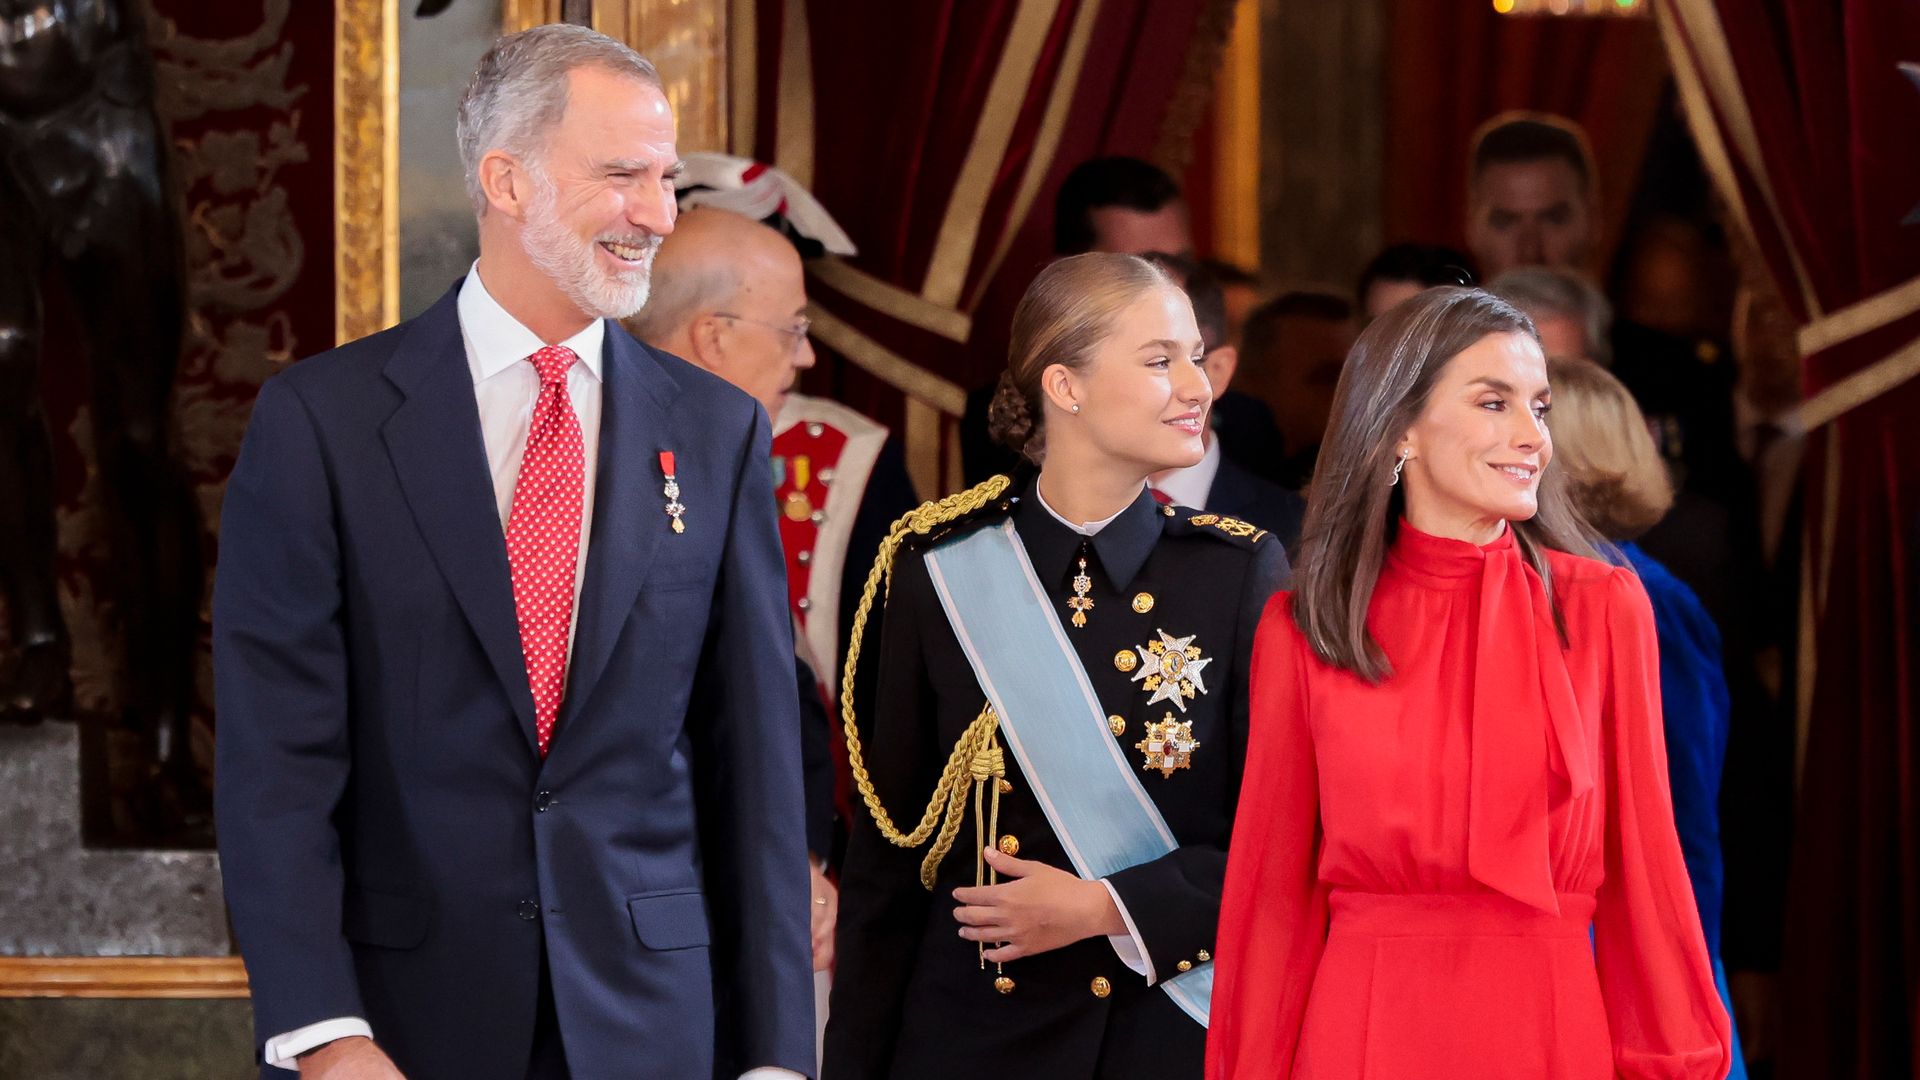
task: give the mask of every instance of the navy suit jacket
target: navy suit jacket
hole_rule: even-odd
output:
[[[264,385],[226,495],[214,602],[218,834],[232,924],[251,979],[258,1042],[327,1018],[360,1015],[411,1080],[522,1080],[530,1052],[543,948],[569,1065],[575,1077],[703,1077],[771,1064],[812,1075],[814,1052],[807,868],[793,653],[775,511],[767,492],[769,422],[751,397],[607,325],[594,518],[566,694],[547,758],[539,756],[506,554],[455,305],[457,287],[420,318],[297,364]],[[658,453],[674,451],[687,532],[671,532]]]

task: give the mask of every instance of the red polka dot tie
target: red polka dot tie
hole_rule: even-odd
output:
[[[536,709],[536,729],[541,756],[547,753],[564,692],[582,514],[584,474],[583,435],[568,394],[567,373],[577,356],[567,348],[549,345],[530,357],[541,382],[505,531],[516,613],[528,677]]]

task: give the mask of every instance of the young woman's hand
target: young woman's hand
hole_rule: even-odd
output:
[[[987,961],[1004,962],[1056,949],[1090,937],[1124,934],[1127,929],[1107,887],[1099,880],[1085,880],[1069,872],[1041,863],[1006,855],[991,847],[984,849],[986,861],[1006,881],[997,885],[955,889],[953,896],[961,904],[954,912],[963,939],[995,945],[984,952]]]

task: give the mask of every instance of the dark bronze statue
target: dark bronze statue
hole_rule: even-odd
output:
[[[102,584],[118,613],[126,663],[119,691],[126,722],[145,736],[170,809],[192,817],[204,797],[187,738],[194,700],[194,665],[203,577],[197,517],[189,486],[168,450],[169,403],[180,352],[184,316],[182,236],[168,177],[165,134],[155,111],[153,66],[139,0],[0,0],[0,589],[4,589],[14,654],[0,678],[0,717],[22,723],[71,714],[70,641],[57,601],[51,439],[40,391],[43,367],[57,379],[83,378],[90,387],[91,427],[110,536],[112,575]],[[48,348],[43,327],[43,290],[59,281],[71,295],[82,337],[78,355]]]

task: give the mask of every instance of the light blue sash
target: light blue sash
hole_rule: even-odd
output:
[[[1179,845],[1110,731],[1104,712],[1010,521],[934,548],[925,559],[936,592],[983,691],[1000,719],[999,729],[1080,877],[1093,880],[1165,855]],[[1158,984],[1179,1007],[1204,1027],[1208,1022],[1213,965],[1206,963]]]

